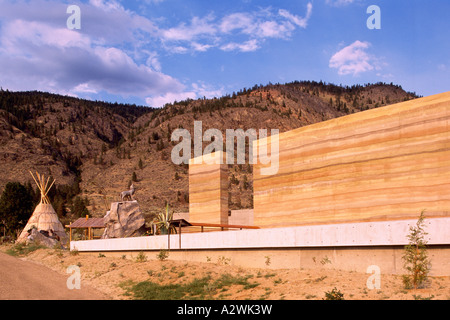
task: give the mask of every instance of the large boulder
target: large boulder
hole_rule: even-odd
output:
[[[115,202],[111,204],[111,209],[107,213],[104,218],[105,224],[105,229],[101,239],[116,238],[122,238],[131,236],[145,224],[145,219],[140,209],[137,201],[126,201],[124,202]]]
[[[26,244],[35,243],[39,245],[42,245],[46,247],[51,248],[63,247],[60,241],[58,236],[54,235],[49,235],[49,233],[44,231],[39,231],[35,228],[32,228],[26,241]]]

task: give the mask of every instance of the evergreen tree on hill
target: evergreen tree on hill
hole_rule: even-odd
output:
[[[11,182],[6,185],[0,198],[0,223],[3,227],[3,235],[14,235],[15,231],[24,227],[31,215],[34,207],[32,190],[17,182]]]

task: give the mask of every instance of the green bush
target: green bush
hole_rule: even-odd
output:
[[[344,298],[344,294],[342,293],[335,287],[331,292],[325,292],[325,300],[345,300]]]
[[[403,276],[403,283],[406,289],[416,289],[422,287],[427,279],[431,266],[428,256],[425,237],[427,234],[424,230],[424,222],[425,216],[423,210],[415,226],[410,227],[410,232],[408,236],[409,244],[405,248],[404,256],[402,257],[404,261],[404,267],[408,272],[408,274]]]
[[[147,261],[147,257],[143,251],[140,251],[136,258],[136,262],[145,262]]]
[[[240,276],[235,277],[229,274],[223,274],[220,278],[213,280],[208,276],[198,279],[199,278],[193,280],[189,283],[183,284],[172,284],[162,285],[149,281],[145,281],[135,284],[134,283],[124,284],[123,286],[127,291],[128,295],[134,294],[133,295],[135,299],[146,300],[181,300],[212,299],[213,297],[219,290],[224,291],[227,286],[240,285],[246,290],[253,288],[261,284],[256,282],[251,283],[247,280],[252,277],[249,275],[240,277]],[[185,273],[178,273],[179,277]]]
[[[158,254],[157,257],[160,261],[163,261],[167,259],[169,255],[168,251],[164,249],[161,249]]]

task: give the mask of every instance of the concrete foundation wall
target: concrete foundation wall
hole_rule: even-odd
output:
[[[405,274],[402,257],[405,251],[402,246],[383,246],[381,247],[339,247],[274,249],[266,249],[214,250],[171,250],[169,256],[171,260],[200,262],[227,263],[238,266],[252,268],[285,269],[332,269],[365,273],[368,267],[372,265],[379,266],[383,274]],[[450,245],[446,246],[430,246],[428,250],[429,257],[432,262],[430,276],[450,276]],[[148,258],[155,260],[158,252],[147,252]],[[270,262],[268,266],[266,263],[268,258]]]
[[[269,139],[261,139],[254,144],[253,155],[258,155],[258,148],[265,147],[270,152],[279,152],[278,173],[266,176],[261,174],[261,168],[269,167],[259,163],[254,166],[254,224],[266,228],[306,225],[371,221],[383,221],[409,219],[418,215],[424,209],[430,217],[450,217],[450,92],[445,93],[367,111],[323,122],[283,133],[279,135],[279,150],[274,149]]]
[[[367,272],[368,267],[374,265],[379,267],[382,274],[405,274],[402,257],[405,249],[401,246],[377,246],[375,247],[340,247],[282,248],[272,249],[268,248],[240,249],[207,249],[203,250],[171,249],[169,253],[169,260],[196,262],[206,262],[239,266],[249,268],[280,269],[329,269],[359,272],[363,273]],[[444,246],[428,246],[428,253],[432,266],[430,276],[450,276],[450,245]],[[143,250],[104,251],[82,251],[81,254],[91,254],[97,256],[99,252],[108,256],[122,257],[124,255],[134,260],[142,251],[149,260],[156,260],[160,250],[142,249]]]

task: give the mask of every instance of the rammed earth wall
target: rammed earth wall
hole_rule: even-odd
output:
[[[260,170],[266,166],[259,163],[254,166],[254,224],[259,227],[268,228],[339,223],[377,221],[390,221],[404,219],[417,219],[423,209],[428,217],[450,217],[450,92],[375,109],[327,121],[279,134],[279,171],[272,175],[262,175]],[[257,154],[257,148],[265,146],[270,154],[270,139],[255,141],[253,154]]]

